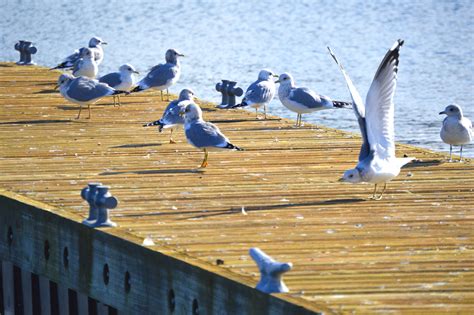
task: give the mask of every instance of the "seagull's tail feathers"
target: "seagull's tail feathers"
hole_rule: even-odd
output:
[[[159,132],[162,132],[164,125],[164,124],[161,120],[161,119],[159,120],[145,124],[144,123],[143,127],[155,126],[159,126],[158,128]]]
[[[137,86],[132,90],[131,90],[130,94],[131,93],[139,92],[144,90],[144,88],[143,88],[139,85]]]
[[[64,69],[68,69],[72,68],[72,64],[71,66],[68,62],[64,62],[60,64],[55,67],[49,69],[49,70]]]
[[[352,108],[352,102],[338,101],[332,101],[334,107],[337,108]]]
[[[246,101],[244,98],[240,104],[236,104],[228,108],[234,108],[247,107],[249,105]]]
[[[116,90],[111,94],[114,95],[125,94],[127,95],[131,93],[132,92],[117,90]]]
[[[397,160],[399,164],[400,168],[409,163],[412,161],[416,160],[416,158],[414,157],[408,157],[404,158],[397,158]]]
[[[227,149],[235,150],[240,151],[244,151],[244,149],[236,146],[231,143],[226,143],[228,144],[224,147]]]

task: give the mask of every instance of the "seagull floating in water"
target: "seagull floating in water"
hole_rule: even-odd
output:
[[[102,45],[108,44],[98,37],[92,37],[89,42],[89,46],[88,47],[93,50],[94,55],[94,59],[99,66],[104,57]],[[60,69],[66,69],[74,67],[74,65],[81,57],[82,51],[87,47],[83,47],[78,49],[72,54],[65,58],[64,61],[55,67],[49,70]]]
[[[133,92],[137,92],[149,89],[153,89],[160,90],[161,94],[161,100],[163,100],[163,90],[167,89],[168,101],[169,97],[168,88],[177,82],[180,76],[181,72],[180,67],[180,63],[178,57],[182,57],[185,56],[174,49],[168,49],[165,55],[166,63],[164,64],[159,64],[153,67],[145,77],[141,80],[139,82],[136,88],[131,91]]]
[[[180,93],[178,99],[170,102],[160,119],[150,123],[144,124],[143,127],[154,126],[158,126],[159,133],[164,129],[170,128],[170,136],[169,141],[171,144],[176,143],[172,138],[173,129],[177,128],[179,126],[184,124],[184,119],[180,113],[184,110],[186,106],[192,103],[195,96],[195,93],[190,89],[183,89]]]
[[[94,58],[92,50],[88,48],[84,48],[81,53],[81,57],[74,65],[72,73],[74,77],[84,76],[92,79],[96,78],[98,71],[98,66]]]
[[[90,105],[96,102],[103,97],[113,95],[127,93],[123,91],[118,91],[112,88],[105,83],[101,83],[96,80],[90,79],[86,77],[80,77],[76,78],[69,74],[62,74],[59,78],[57,87],[59,87],[61,95],[68,100],[72,102],[80,105],[79,112],[77,118],[79,120],[83,104],[84,105],[88,104],[89,118],[91,117],[91,112]]]
[[[292,111],[297,113],[297,118],[295,126],[301,126],[302,114],[328,109],[337,108],[346,108],[351,106],[350,102],[332,101],[328,96],[319,95],[315,92],[305,87],[296,87],[292,76],[288,73],[282,73],[276,83],[280,83],[278,91],[278,95],[281,102],[285,107]]]
[[[346,171],[340,181],[355,183],[366,182],[375,184],[374,194],[371,198],[377,200],[381,199],[388,182],[397,176],[400,172],[400,168],[415,158],[396,158],[395,153],[394,128],[394,108],[393,97],[395,92],[399,59],[399,50],[403,44],[403,40],[398,40],[386,54],[381,63],[376,73],[367,95],[365,104],[343,67],[329,47],[329,52],[338,65],[344,77],[353,101],[353,108],[359,124],[363,141],[359,156],[359,161],[356,168]],[[381,193],[377,197],[377,185],[384,183],[384,187]]]
[[[185,133],[188,143],[199,149],[202,149],[204,153],[204,159],[201,164],[200,168],[205,168],[208,164],[208,150],[221,149],[226,149],[242,151],[242,149],[232,144],[226,136],[221,132],[217,126],[209,122],[204,121],[202,117],[202,110],[196,103],[190,103],[181,112],[184,117],[185,122],[184,125]]]
[[[473,135],[473,131],[472,122],[467,118],[463,116],[462,110],[460,106],[455,104],[447,106],[444,111],[443,111],[438,114],[446,114],[447,116],[443,121],[443,125],[440,132],[440,137],[445,143],[450,145],[450,156],[449,161],[452,162],[452,145],[460,145],[460,162],[462,162],[462,151],[463,145],[469,144],[472,140]]]
[[[140,74],[133,66],[127,63],[119,67],[119,72],[115,72],[107,74],[98,79],[100,83],[105,83],[116,90],[129,92],[134,85],[136,81],[134,74]],[[114,106],[118,104],[119,107],[121,105],[120,100],[120,95],[113,95],[114,99]],[[119,101],[117,103],[116,97]]]
[[[255,108],[256,113],[256,117],[258,120],[258,109],[263,106],[264,110],[264,117],[266,120],[266,106],[271,102],[274,97],[276,93],[276,87],[273,78],[278,76],[268,69],[264,69],[259,72],[257,81],[253,82],[247,89],[243,99],[241,103],[234,106],[231,108],[244,107],[250,107]]]

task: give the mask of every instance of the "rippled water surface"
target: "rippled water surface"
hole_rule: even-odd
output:
[[[326,52],[326,46],[330,45],[343,63],[362,95],[366,94],[381,58],[397,38],[406,40],[401,52],[399,81],[395,98],[396,112],[396,136],[398,141],[444,151],[450,149],[440,141],[439,134],[442,118],[438,113],[447,105],[454,102],[461,105],[466,116],[474,120],[474,5],[472,0],[454,1],[370,1],[364,0],[330,1],[173,1],[90,1],[76,0],[63,3],[56,1],[0,1],[0,60],[17,60],[18,53],[12,48],[17,39],[26,39],[36,42],[39,52],[33,57],[40,65],[53,66],[75,49],[86,45],[90,37],[97,35],[108,41],[105,59],[100,69],[100,75],[116,70],[119,65],[128,62],[143,72],[152,66],[163,61],[165,49],[173,47],[188,55],[182,62],[182,76],[177,85],[170,90],[176,94],[183,87],[192,87],[200,98],[220,102],[220,96],[213,88],[220,79],[233,79],[244,89],[255,80],[260,68],[269,68],[278,73],[291,72],[295,78],[297,85],[309,87],[334,99],[349,100],[350,98],[341,74]],[[359,131],[351,110],[333,110],[305,115],[304,120],[346,130]],[[297,114],[289,113],[276,98],[270,106],[270,113],[295,119]],[[464,148],[467,155],[474,157],[474,146]]]

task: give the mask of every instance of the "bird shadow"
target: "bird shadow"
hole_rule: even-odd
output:
[[[35,94],[48,94],[59,93],[58,91],[53,89],[48,89],[50,90],[43,90],[36,92],[32,93]]]
[[[110,147],[112,148],[136,148],[149,147],[160,146],[163,144],[159,143],[145,143],[141,144],[127,144],[115,146]]]
[[[227,123],[236,123],[247,122],[251,122],[253,121],[258,122],[257,120],[253,119],[231,119],[229,120],[212,120],[209,122],[214,123],[220,124]]]
[[[19,121],[5,122],[1,122],[0,125],[6,125],[25,124],[44,124],[63,123],[67,123],[74,122],[71,120],[27,120],[23,121]]]
[[[147,175],[158,174],[175,174],[196,173],[200,173],[202,172],[198,169],[166,169],[162,170],[150,170],[130,171],[108,172],[99,173],[99,177],[100,176],[121,175],[128,174]]]
[[[432,160],[416,160],[409,163],[404,166],[403,168],[407,168],[407,169],[411,168],[424,167],[437,166],[445,163],[445,161],[444,160],[434,159]]]
[[[67,111],[69,110],[73,110],[77,111],[79,107],[80,106],[73,106],[63,105],[59,105],[61,106],[57,106],[57,108],[63,110]]]
[[[366,199],[356,198],[348,198],[344,199],[333,199],[329,200],[308,202],[300,203],[291,203],[271,205],[245,206],[243,206],[246,213],[251,212],[272,210],[289,208],[294,207],[303,207],[331,205],[347,204],[367,201]],[[210,213],[200,214],[196,216],[181,219],[179,220],[196,219],[220,216],[224,215],[235,214],[242,214],[242,208],[231,208],[227,210],[217,210]]]
[[[0,67],[13,67],[16,65],[12,64],[0,64]]]
[[[55,82],[46,82],[44,83],[37,83],[36,85],[42,86],[46,86],[47,85],[52,86],[56,84]]]

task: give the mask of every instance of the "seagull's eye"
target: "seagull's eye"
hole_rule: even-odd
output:
[[[353,178],[355,176],[352,174],[348,176],[350,177],[348,178]]]
[[[449,111],[451,111],[451,112],[455,110],[452,108],[450,108]]]
[[[130,71],[132,71],[132,69],[130,68],[127,69]]]

